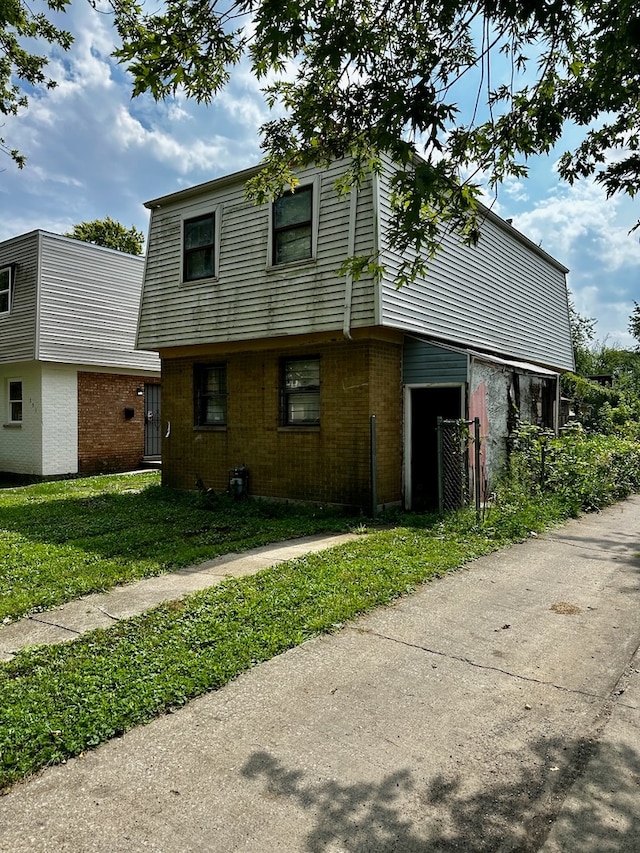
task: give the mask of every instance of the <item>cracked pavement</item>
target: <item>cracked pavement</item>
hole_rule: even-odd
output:
[[[638,853],[640,820],[640,495],[620,504],[474,562],[355,622],[333,635],[316,638],[248,672],[229,685],[60,767],[51,768],[0,797],[0,849],[20,853],[102,853],[144,851],[300,851],[304,853],[425,853],[523,851],[546,853]]]

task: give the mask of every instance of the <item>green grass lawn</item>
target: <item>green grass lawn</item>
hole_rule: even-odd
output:
[[[358,615],[413,590],[419,584],[563,518],[557,503],[529,502],[519,499],[493,512],[489,525],[477,525],[473,512],[448,517],[396,516],[401,526],[369,533],[345,545],[285,563],[249,577],[229,580],[220,585],[60,645],[23,649],[13,660],[0,664],[0,789],[52,763],[60,762],[222,685],[249,668],[323,632],[331,631]],[[235,503],[221,501],[207,509],[201,497],[160,489],[153,474],[71,481],[0,492],[1,597],[7,618],[91,591],[226,552],[302,534],[357,527],[360,520],[322,510],[250,501]]]
[[[46,483],[19,488],[0,490],[0,623],[58,605],[88,593],[106,590],[115,585],[158,574],[224,554],[313,533],[348,530],[357,521],[341,512],[281,503],[234,502],[221,495],[209,503],[198,493],[178,492],[160,487],[158,473],[107,476]]]

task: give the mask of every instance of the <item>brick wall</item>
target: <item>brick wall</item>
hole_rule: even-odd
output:
[[[144,396],[137,396],[136,389],[143,387],[148,378],[104,373],[78,372],[78,471],[85,474],[131,470],[140,466],[144,453]],[[132,418],[125,417],[125,408],[132,408],[134,413]]]
[[[293,349],[201,354],[196,358],[168,358],[163,360],[163,433],[169,420],[172,428],[163,445],[163,481],[172,487],[192,489],[198,476],[217,491],[226,490],[229,469],[244,463],[250,471],[250,493],[263,496],[338,503],[369,507],[370,495],[370,415],[376,414],[378,458],[377,495],[379,504],[401,500],[402,421],[401,346],[388,342],[367,340],[316,345]],[[319,427],[282,427],[280,421],[280,358],[318,355],[321,361],[321,422]],[[227,364],[228,392],[226,428],[199,428],[193,426],[193,364],[210,362]]]

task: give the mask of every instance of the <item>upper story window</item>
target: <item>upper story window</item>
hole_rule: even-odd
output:
[[[0,270],[0,315],[7,313],[9,313],[11,306],[11,271],[11,267],[7,267]]]
[[[294,191],[286,193],[274,201],[272,215],[272,264],[276,265],[313,258],[313,185],[298,188]]]
[[[215,276],[215,217],[212,212],[183,221],[183,281],[194,281]]]
[[[318,425],[320,421],[320,357],[285,359],[282,363],[282,423],[286,426],[303,426]]]
[[[21,423],[23,414],[23,389],[21,380],[9,380],[8,384],[9,418],[9,423]]]
[[[227,422],[227,370],[224,364],[214,365],[194,365],[194,423],[198,426],[225,426]]]

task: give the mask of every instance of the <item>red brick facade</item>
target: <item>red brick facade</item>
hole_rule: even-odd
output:
[[[84,474],[90,474],[131,470],[140,466],[144,455],[144,396],[137,395],[137,389],[143,389],[149,377],[87,372],[78,372],[78,472]],[[133,410],[133,416],[128,418],[126,410]]]
[[[371,499],[370,454],[370,415],[377,415],[377,499],[379,504],[401,501],[402,419],[401,344],[377,340],[342,341],[279,349],[258,349],[224,352],[218,347],[186,357],[163,357],[163,433],[170,422],[170,432],[163,444],[163,482],[174,487],[193,490],[197,476],[218,492],[227,488],[229,470],[244,463],[249,470],[249,494],[369,507]],[[282,427],[280,406],[281,359],[286,356],[316,356],[320,357],[320,426]],[[227,427],[194,427],[194,364],[209,363],[227,364]]]

